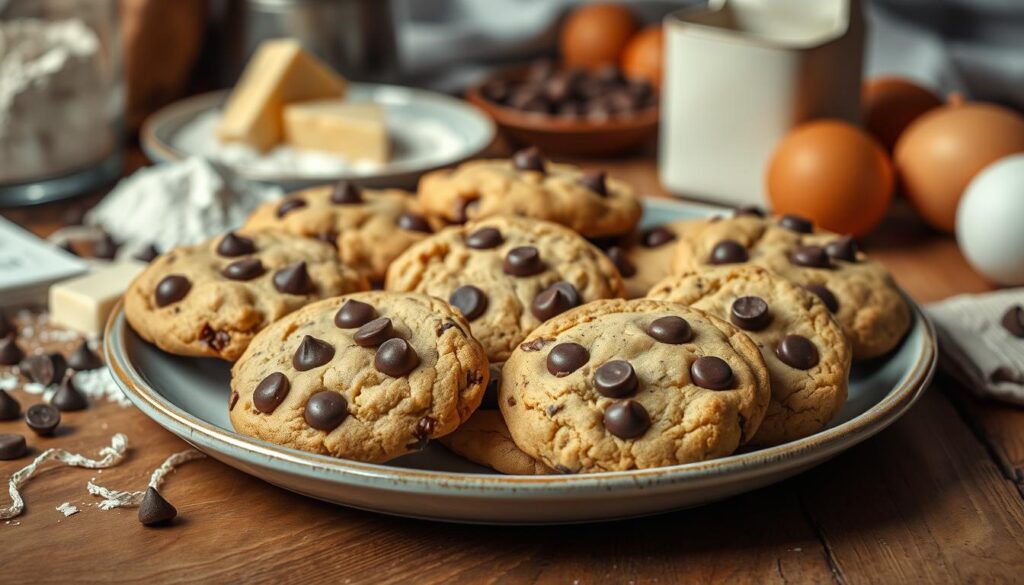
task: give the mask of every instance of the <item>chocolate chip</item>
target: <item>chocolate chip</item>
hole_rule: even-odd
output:
[[[304,409],[304,419],[309,426],[315,429],[328,432],[338,427],[348,416],[348,404],[344,396],[337,392],[327,390],[323,390],[311,395]]]
[[[740,263],[746,262],[749,258],[746,248],[738,242],[730,239],[719,241],[713,248],[709,262],[716,265]]]
[[[0,338],[5,338],[8,336],[17,334],[17,329],[12,321],[4,313],[0,313]]]
[[[26,410],[25,417],[26,425],[38,435],[43,436],[47,436],[52,435],[57,427],[60,423],[61,419],[60,413],[57,408],[49,404],[42,403],[32,405]]]
[[[656,319],[649,324],[646,330],[647,334],[658,341],[669,344],[680,344],[688,342],[693,339],[693,332],[691,327],[685,319],[677,316],[667,316]]]
[[[629,278],[635,275],[637,271],[636,267],[629,258],[625,250],[619,246],[613,246],[607,249],[606,254],[619,271],[624,278]]]
[[[205,323],[199,335],[200,340],[213,350],[219,352],[230,344],[230,334],[225,331],[215,330],[208,324]]]
[[[257,258],[245,258],[233,262],[227,265],[222,272],[223,276],[232,280],[247,281],[258,277],[265,273],[265,269],[261,261]]]
[[[139,522],[146,526],[157,526],[169,524],[177,515],[177,509],[172,505],[153,487],[148,487],[138,510],[138,518]]]
[[[806,286],[805,289],[814,294],[822,301],[831,313],[836,313],[839,309],[839,302],[832,292],[823,284],[812,284]]]
[[[0,460],[13,460],[24,456],[28,452],[26,441],[23,435],[12,433],[2,433],[0,436]]]
[[[217,245],[217,254],[226,258],[235,258],[249,254],[256,252],[256,243],[249,238],[239,235],[234,232],[228,232],[220,241]]]
[[[33,382],[44,385],[49,385],[57,383],[62,380],[67,369],[67,364],[65,359],[60,353],[52,353],[48,354],[37,354],[26,358],[20,362],[19,367],[22,373],[28,377]]]
[[[229,406],[229,412],[233,410],[239,399],[239,395],[237,391],[232,391],[229,395],[228,408]]]
[[[24,353],[18,344],[15,334],[11,334],[0,340],[0,365],[14,365],[19,363],[24,357]]]
[[[293,211],[307,206],[306,201],[300,198],[290,198],[285,200],[278,206],[276,214],[278,218],[282,218],[289,213]]]
[[[290,390],[290,383],[287,377],[283,373],[277,372],[273,372],[263,379],[254,390],[252,398],[254,407],[259,411],[266,414],[272,413],[284,400],[287,396]]]
[[[415,351],[408,342],[400,338],[393,338],[386,341],[379,347],[375,356],[374,363],[377,370],[392,377],[399,377],[409,373],[419,365],[420,361]]]
[[[579,181],[581,185],[605,198],[608,194],[606,182],[606,173],[602,171],[591,171],[583,174]]]
[[[110,260],[115,258],[119,245],[109,234],[104,234],[102,238],[94,242],[92,250],[94,258]]]
[[[353,339],[358,346],[365,347],[375,347],[396,336],[391,319],[385,317],[381,317],[372,320],[361,326],[355,333]]]
[[[330,197],[330,201],[335,204],[344,205],[361,204],[363,201],[361,190],[356,185],[344,180],[337,183],[333,189]]]
[[[407,230],[428,233],[432,233],[432,229],[427,221],[423,216],[410,212],[404,212],[397,218],[397,225],[401,228]]]
[[[825,250],[828,256],[836,260],[841,260],[849,262],[856,262],[858,249],[856,243],[852,237],[846,236],[835,240],[825,245]]]
[[[491,227],[485,227],[476,230],[468,235],[465,240],[468,247],[475,249],[491,249],[501,245],[504,241],[502,234],[498,229]]]
[[[71,368],[77,371],[83,371],[101,368],[103,364],[98,354],[91,349],[87,341],[83,340],[75,350],[71,354],[67,360],[67,365]]]
[[[641,237],[641,242],[643,246],[650,248],[659,247],[670,242],[674,241],[677,237],[675,233],[666,227],[660,226],[648,230],[643,233]]]
[[[537,338],[531,341],[522,343],[519,347],[525,352],[534,352],[538,351],[544,347],[550,340],[543,338]]]
[[[460,199],[456,200],[453,219],[455,223],[464,224],[476,215],[476,211],[479,207],[480,203],[479,199]]]
[[[714,390],[722,390],[730,388],[733,382],[733,371],[726,361],[716,356],[705,356],[699,358],[692,364],[690,368],[691,377],[696,385]]]
[[[512,276],[524,277],[534,275],[544,271],[546,267],[537,248],[532,246],[521,246],[512,249],[507,253],[503,265],[504,272]]]
[[[423,443],[432,436],[436,428],[436,420],[426,415],[417,421],[417,425],[412,434]]]
[[[182,275],[172,274],[165,277],[159,281],[155,291],[155,301],[158,307],[164,307],[182,300],[189,292],[192,286],[190,281]]]
[[[5,390],[0,389],[0,421],[4,421],[17,419],[21,413],[20,403]]]
[[[74,383],[72,375],[65,377],[59,388],[50,399],[50,403],[62,412],[67,412],[80,411],[88,408],[88,401]]]
[[[305,335],[293,355],[292,363],[296,370],[301,371],[305,371],[325,365],[335,356],[335,349],[330,343],[316,338],[309,335]]]
[[[813,224],[810,220],[794,214],[788,214],[781,217],[778,224],[785,228],[798,233],[813,233]]]
[[[337,327],[344,329],[349,329],[363,326],[376,318],[377,313],[372,305],[353,299],[348,299],[342,306],[335,316],[334,322]]]
[[[634,438],[642,435],[647,431],[651,424],[650,416],[642,404],[632,399],[628,399],[615,402],[606,408],[603,417],[603,424],[608,431],[619,438],[626,439]]]
[[[489,368],[489,379],[479,408],[482,410],[498,410],[498,405],[499,392],[501,384],[501,368],[492,364]]]
[[[1014,305],[1007,310],[1004,314],[1001,321],[1002,326],[1009,332],[1016,337],[1020,338],[1024,338],[1024,308],[1020,305]]]
[[[636,391],[638,384],[638,379],[631,364],[623,360],[612,360],[601,365],[595,372],[595,387],[601,395],[612,398],[621,398],[632,394]]]
[[[576,343],[568,342],[570,343],[562,343],[554,346],[547,356],[546,363],[547,370],[552,374],[558,377],[563,377],[570,374],[586,364],[590,357],[588,350],[581,345]]]
[[[742,206],[738,208],[734,211],[734,216],[737,217],[747,216],[760,217],[762,218],[765,217],[765,213],[760,207],[751,205],[749,206]]]
[[[776,354],[782,362],[796,369],[806,370],[811,368],[818,364],[819,360],[819,356],[818,351],[814,344],[807,338],[799,335],[791,334],[783,338],[776,349]]]
[[[832,266],[829,256],[821,246],[800,246],[791,252],[789,258],[791,263],[798,266],[818,268],[831,268]]]
[[[488,296],[480,289],[471,285],[464,285],[455,290],[449,297],[448,302],[458,309],[468,321],[472,321],[480,317],[486,310],[488,306]]]
[[[749,331],[759,331],[768,326],[772,319],[768,304],[764,299],[754,296],[745,296],[737,299],[733,302],[730,312],[730,321],[739,328]]]
[[[539,150],[535,147],[531,147],[516,152],[513,156],[513,163],[516,169],[526,171],[530,171],[545,172],[545,162]]]
[[[276,290],[286,294],[303,295],[311,293],[314,289],[312,280],[308,272],[306,262],[301,261],[296,263],[289,265],[277,271],[273,277],[273,282]]]
[[[150,244],[136,253],[133,258],[141,262],[150,263],[160,255],[158,248],[154,244]]]
[[[577,290],[570,282],[560,281],[548,287],[537,295],[531,303],[531,313],[540,320],[545,321],[572,308],[581,304],[582,300]]]

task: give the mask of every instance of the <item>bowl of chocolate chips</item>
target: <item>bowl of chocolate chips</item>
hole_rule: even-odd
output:
[[[469,89],[466,96],[469,101],[487,112],[512,142],[534,145],[549,154],[569,156],[604,156],[622,153],[639,148],[656,135],[658,126],[658,98],[655,88],[647,81],[627,78],[619,67],[609,64],[593,70],[578,68],[561,68],[552,61],[539,61],[527,67],[503,72]]]

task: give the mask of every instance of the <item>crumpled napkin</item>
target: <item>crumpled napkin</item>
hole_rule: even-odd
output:
[[[925,310],[934,322],[939,336],[941,353],[940,366],[979,396],[993,398],[1024,406],[1024,338],[1015,337],[1002,325],[1003,317],[1011,307],[1024,304],[1024,287],[979,294],[959,295],[927,306]]]

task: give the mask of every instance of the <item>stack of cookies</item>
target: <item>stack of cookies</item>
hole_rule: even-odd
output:
[[[634,234],[642,206],[630,186],[611,177],[547,161],[534,148],[507,159],[475,161],[424,176],[416,193],[363,189],[347,183],[305,190],[258,209],[241,229],[197,246],[175,249],[155,259],[126,292],[127,321],[141,337],[172,354],[215,357],[234,362],[227,408],[236,431],[278,444],[347,459],[381,462],[421,449],[433,438],[461,456],[506,474],[575,473],[648,468],[705,460],[806,437],[823,429],[845,404],[851,361],[879,356],[895,348],[910,325],[910,309],[884,269],[864,256],[852,240],[821,231],[799,217],[770,218],[742,209],[734,217],[682,222]]]

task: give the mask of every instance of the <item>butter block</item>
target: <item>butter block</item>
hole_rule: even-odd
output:
[[[284,130],[286,142],[294,147],[332,152],[353,160],[367,160],[379,163],[385,163],[389,156],[389,145],[384,108],[374,103],[347,102],[342,100],[332,99],[291,103],[284,108]]]
[[[325,98],[342,98],[346,91],[346,81],[323,63],[303,50],[297,40],[279,39],[262,43],[246,67],[240,80],[228,99],[218,131],[219,139],[228,142],[242,142],[264,151],[280,143],[283,137],[283,108],[287,103]]]
[[[95,269],[88,274],[58,283],[50,287],[49,294],[50,321],[57,325],[73,329],[88,335],[97,335],[102,333],[112,309],[135,277],[146,267],[145,263],[133,261],[120,261],[107,266]]]

